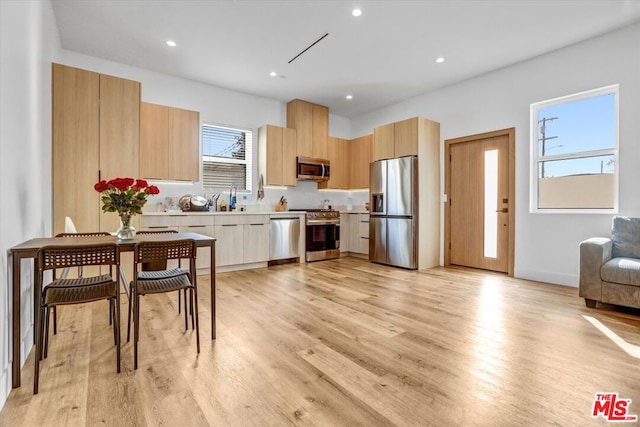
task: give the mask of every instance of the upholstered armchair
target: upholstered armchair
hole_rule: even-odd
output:
[[[640,218],[613,217],[612,234],[610,238],[590,238],[580,243],[580,263],[579,296],[585,298],[586,307],[594,308],[597,302],[640,308]]]

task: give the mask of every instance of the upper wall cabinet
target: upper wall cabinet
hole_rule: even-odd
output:
[[[291,101],[287,105],[287,127],[296,130],[297,134],[297,156],[326,159],[328,155],[328,151],[327,147],[328,141],[329,116],[328,107],[319,105],[296,99]]]
[[[349,173],[350,161],[349,150],[350,142],[344,139],[332,137],[328,137],[327,156],[326,158],[330,161],[330,178],[328,181],[318,182],[318,189],[349,189]]]
[[[138,177],[139,118],[140,110],[140,83],[54,63],[52,69],[52,160],[53,228],[54,234],[64,232],[64,216],[71,217],[79,231],[116,231],[118,224],[118,216],[114,214],[102,214],[99,194],[92,188],[99,179],[110,179],[123,176]]]
[[[348,169],[349,177],[349,189],[368,189],[370,185],[370,163],[372,160],[373,135],[366,135],[349,141],[348,159],[349,159]]]
[[[200,160],[199,129],[199,112],[142,102],[140,112],[140,175],[145,178],[154,179],[192,181],[199,181]]]
[[[418,143],[419,119],[417,117],[377,127],[374,130],[374,137],[373,160],[377,160],[400,157],[408,155],[418,155]]]
[[[285,186],[294,186],[297,184],[296,175],[296,131],[292,129],[269,125],[266,125],[259,128],[258,133],[258,172],[264,176],[264,185]]]

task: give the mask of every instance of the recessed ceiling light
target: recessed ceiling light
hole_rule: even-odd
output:
[[[175,47],[176,45],[176,43],[172,40],[168,40],[166,43],[167,45],[171,47]]]
[[[346,95],[346,99],[349,100],[353,99],[353,96],[351,95]]]
[[[362,15],[362,11],[359,9],[354,9],[352,12],[352,16],[357,17],[358,17]]]
[[[438,63],[441,63],[445,61],[446,60],[442,57],[440,57],[436,59],[437,64]]]
[[[277,73],[273,71],[269,73],[270,76],[275,77],[277,76]]]

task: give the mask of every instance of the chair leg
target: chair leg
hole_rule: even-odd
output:
[[[134,321],[134,369],[138,369],[138,350],[139,328],[139,296],[134,292],[134,305],[133,309]]]
[[[109,325],[112,325],[113,319],[113,308],[114,310],[113,304],[113,300],[110,299],[109,302],[110,306],[109,313]]]
[[[44,329],[45,327],[44,336],[44,345],[43,358],[46,359],[48,355],[49,333],[50,310],[48,307],[44,309],[45,317],[45,324]]]
[[[195,321],[196,336],[197,344],[197,352],[199,355],[200,351],[199,329],[198,308],[197,288],[194,285],[193,292],[194,296],[193,297],[194,302],[193,309],[194,307]]]
[[[188,330],[188,318],[187,303],[187,299],[186,290],[185,288],[184,299],[183,297],[184,303],[184,307],[185,325],[185,330]],[[180,293],[180,290],[179,291]]]
[[[42,340],[44,329],[44,320],[45,312],[44,307],[41,306],[37,309],[41,311],[40,315],[39,324],[37,326],[39,333],[35,334],[41,338],[36,341],[35,367],[34,378],[34,394],[38,394],[39,378],[39,368],[40,360],[42,355],[43,347],[43,340]]]
[[[180,315],[181,311],[181,290],[178,290],[178,312]]]
[[[58,334],[57,333],[57,308],[55,305],[53,308],[53,325],[54,335]]]
[[[132,303],[133,305],[135,300],[133,292],[133,288],[131,286],[130,291],[128,306],[128,314],[127,335],[127,342],[129,342],[130,338],[130,331],[132,316],[132,309],[133,311]]]
[[[191,302],[190,307],[191,317],[192,329],[195,329],[194,320],[194,298],[193,291],[191,288],[189,291]]]
[[[116,294],[115,306],[114,321],[114,326],[116,330],[116,337],[117,367],[117,373],[121,373],[121,330],[120,311],[120,307],[119,288]]]
[[[115,300],[111,297],[109,300],[109,308],[110,318],[113,317],[115,318],[115,312],[116,308]],[[114,318],[114,322],[109,325],[113,324],[114,341],[114,345],[118,344],[117,340],[116,331],[116,322]]]

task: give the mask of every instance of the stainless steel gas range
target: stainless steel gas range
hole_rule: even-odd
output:
[[[305,258],[307,262],[340,258],[340,213],[334,210],[314,209],[300,209],[300,211],[306,211],[305,231],[306,243],[306,254]]]

